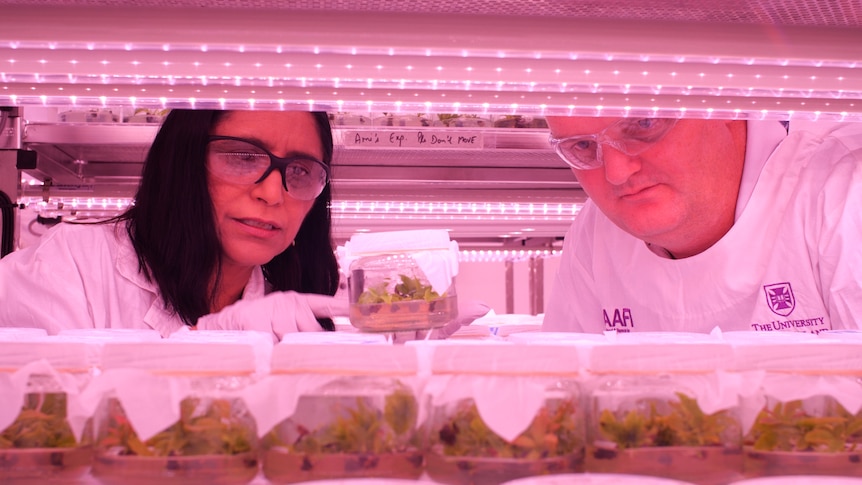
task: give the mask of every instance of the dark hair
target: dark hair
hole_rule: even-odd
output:
[[[221,247],[214,221],[214,210],[207,183],[206,170],[206,147],[212,126],[228,112],[209,110],[175,110],[167,116],[146,157],[141,180],[132,207],[116,219],[125,220],[128,233],[138,258],[139,268],[149,281],[155,282],[168,309],[178,315],[186,325],[194,326],[198,318],[209,313],[215,293],[208,293],[214,271],[217,283],[220,276]],[[274,290],[334,295],[337,289],[339,276],[331,234],[331,184],[327,184],[307,215],[292,245],[263,266],[263,274]],[[326,112],[313,112],[323,150],[323,162],[331,166],[333,147],[331,127]],[[331,319],[319,319],[326,330],[335,330]]]

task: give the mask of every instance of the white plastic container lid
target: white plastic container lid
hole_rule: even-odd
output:
[[[503,337],[513,334],[528,332],[537,332],[541,330],[542,322],[542,317],[526,314],[497,314],[492,311],[486,315],[475,320],[470,325],[462,327],[456,334],[463,332],[465,334],[471,331],[471,327],[475,332],[479,333],[480,329],[485,329],[487,335]]]
[[[119,341],[130,341],[134,342],[147,341],[160,341],[161,337],[158,331],[151,329],[135,329],[115,328],[99,329],[92,328],[88,329],[68,329],[62,330],[57,333],[57,337],[63,337],[68,340],[73,339],[80,339],[80,341],[104,342]]]
[[[497,343],[480,343],[476,345],[451,345],[443,344],[435,345],[431,358],[431,373],[448,374],[483,374],[516,375],[532,374],[539,375],[566,375],[578,373],[580,368],[578,355],[574,348],[556,345],[517,345],[506,342]]]
[[[247,343],[174,341],[169,339],[156,342],[111,342],[104,344],[102,360],[103,369],[135,369],[152,371],[156,373],[183,374],[247,374],[255,373],[255,363],[254,346]]]
[[[343,479],[315,480],[295,483],[299,484],[330,485],[416,485],[422,481],[401,479],[380,478],[347,478]],[[433,485],[433,482],[426,482],[432,485]],[[252,482],[253,485],[257,482]]]
[[[738,343],[784,343],[791,342],[812,341],[818,339],[817,335],[806,332],[779,331],[773,332],[737,331],[717,332],[716,336],[723,341],[735,344]]]
[[[582,473],[584,474],[567,474],[549,475],[530,477],[504,482],[504,485],[629,485],[693,485],[692,483],[665,478],[649,476],[624,474]]]
[[[732,362],[732,347],[728,344],[715,341],[665,342],[653,341],[641,342],[631,339],[626,343],[619,342],[593,346],[589,348],[588,371],[596,373],[611,373],[692,372],[709,372],[728,368]]]
[[[382,334],[378,334],[355,332],[346,332],[337,331],[333,332],[298,332],[285,334],[279,344],[365,344],[378,344],[387,342],[386,335]]]
[[[22,341],[39,340],[48,337],[46,329],[27,327],[0,327],[0,342],[17,341]]]
[[[13,371],[38,360],[45,360],[55,369],[59,371],[78,372],[86,372],[90,367],[90,350],[87,344],[76,342],[67,342],[50,340],[42,341],[22,341],[0,342],[0,370]]]
[[[414,347],[381,343],[371,343],[363,345],[336,343],[319,343],[312,344],[281,342],[273,348],[272,364],[271,368],[273,373],[311,373],[332,374],[341,373],[350,375],[357,374],[388,375],[414,375],[417,371],[417,354]]]
[[[734,361],[734,369],[739,371],[752,370],[760,370],[784,372],[825,371],[830,373],[855,372],[862,370],[862,340],[842,342],[816,338],[808,341],[784,342],[767,342],[747,343],[739,342],[733,345]]]
[[[269,371],[273,346],[273,339],[272,334],[268,332],[245,330],[182,330],[172,333],[167,339],[171,341],[196,342],[216,342],[246,344],[253,347],[258,372],[265,373]]]
[[[587,344],[592,345],[609,343],[606,336],[602,334],[590,333],[568,332],[529,332],[509,335],[506,340],[510,342],[521,344],[551,344],[568,345]]]
[[[858,477],[826,476],[820,475],[790,475],[784,476],[765,477],[746,479],[734,482],[734,485],[810,485],[814,484],[821,485],[858,485],[862,484],[862,478]]]

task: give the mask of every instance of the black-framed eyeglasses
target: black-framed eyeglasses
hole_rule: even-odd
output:
[[[276,156],[253,141],[237,137],[225,136],[210,136],[208,143],[209,170],[215,176],[232,183],[252,185],[262,182],[276,169],[280,172],[284,188],[291,197],[305,201],[314,200],[323,190],[330,178],[330,168],[322,161],[306,156],[298,156],[283,158]]]
[[[678,120],[674,118],[625,118],[610,125],[600,132],[592,135],[577,135],[569,137],[559,138],[550,137],[549,142],[559,156],[571,167],[580,170],[590,170],[599,168],[603,166],[602,145],[608,145],[629,156],[635,156],[645,151],[658,142],[674,127]]]

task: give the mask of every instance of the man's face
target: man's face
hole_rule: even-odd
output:
[[[601,145],[603,166],[588,170],[572,169],[587,194],[609,219],[633,236],[671,251],[677,257],[687,257],[707,249],[725,234],[732,225],[744,160],[746,128],[744,121],[683,119],[677,122],[661,139],[635,155],[628,155],[608,142]],[[621,118],[603,118],[547,117],[553,138],[561,138],[599,133]]]

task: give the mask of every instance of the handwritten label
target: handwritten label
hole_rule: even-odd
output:
[[[343,131],[343,145],[347,148],[418,148],[479,149],[483,148],[482,132],[456,131],[452,130],[412,131],[362,130],[364,131]]]

